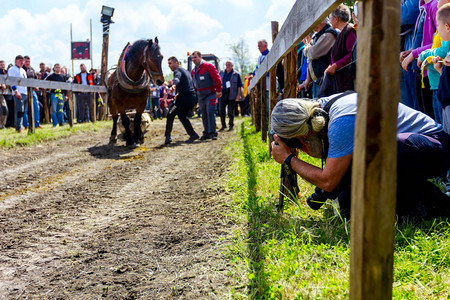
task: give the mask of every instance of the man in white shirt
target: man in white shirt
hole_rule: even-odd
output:
[[[27,88],[22,86],[10,86],[13,92],[15,104],[15,127],[18,132],[23,132],[23,118],[26,107],[27,109],[28,103],[27,92]],[[15,66],[11,67],[8,71],[8,76],[15,77],[27,78],[26,71],[22,68],[24,64],[24,59],[22,55],[17,55],[15,59]]]

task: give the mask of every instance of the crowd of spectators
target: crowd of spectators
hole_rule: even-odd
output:
[[[12,77],[17,77],[64,82],[72,82],[81,84],[96,85],[100,85],[100,78],[96,69],[91,69],[88,74],[85,64],[80,64],[80,73],[73,78],[67,71],[67,67],[61,67],[60,63],[55,63],[53,67],[47,66],[43,61],[39,65],[39,71],[36,71],[31,65],[31,60],[29,56],[17,55],[13,64],[6,65],[5,60],[0,60],[0,75],[8,75]],[[28,91],[26,87],[18,86],[10,86],[11,93],[8,93],[7,86],[1,84],[0,103],[0,128],[4,128],[8,127],[15,128],[18,132],[22,132],[29,127],[28,114]],[[62,126],[68,121],[69,109],[68,98],[64,90],[55,89],[49,90],[44,93],[44,89],[32,88],[32,94],[33,104],[34,108],[35,128],[42,128],[41,124],[45,118],[44,104],[46,103],[53,127],[58,125]],[[78,123],[85,122],[91,120],[92,113],[92,98],[90,94],[76,93],[76,115]],[[96,99],[100,97],[96,94]]]

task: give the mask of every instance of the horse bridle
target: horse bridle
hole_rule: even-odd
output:
[[[163,73],[161,72],[156,72],[152,71],[150,67],[147,63],[147,52],[149,49],[149,47],[147,45],[144,50],[144,54],[143,63],[144,67],[147,72],[148,74],[149,72],[150,79],[154,84],[155,82],[152,76],[163,76]],[[148,69],[150,72],[147,71]]]

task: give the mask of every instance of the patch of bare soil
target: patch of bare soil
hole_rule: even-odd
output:
[[[173,144],[163,147],[165,120],[152,122],[143,146],[133,150],[127,149],[122,141],[112,148],[108,146],[109,130],[79,135],[33,147],[0,151],[0,299],[95,299],[99,298],[114,299],[206,299],[223,298],[228,289],[228,262],[221,253],[229,240],[229,233],[234,225],[225,217],[229,210],[219,199],[223,192],[217,183],[228,167],[227,157],[221,152],[234,132],[220,133],[217,141],[196,142],[192,145],[181,142],[188,138],[178,120],[174,121]],[[195,129],[201,134],[201,120],[192,119]]]

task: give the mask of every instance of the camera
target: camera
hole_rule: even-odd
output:
[[[308,205],[311,209],[316,210],[320,209],[323,205],[328,199],[334,199],[339,195],[339,191],[335,190],[331,192],[327,192],[317,187],[315,187],[315,193],[311,194],[312,195],[308,197],[306,201]]]
[[[289,139],[281,137],[278,137],[290,148],[295,148],[299,149],[303,146],[299,139],[295,138],[291,138]],[[268,133],[270,142],[272,142],[274,141],[274,137],[275,132],[271,129]]]

